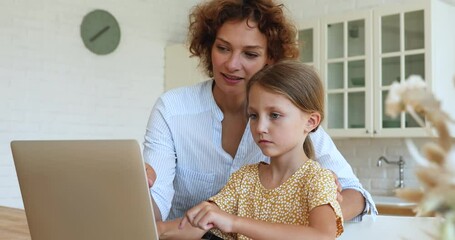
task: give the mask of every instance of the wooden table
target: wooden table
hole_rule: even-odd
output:
[[[31,239],[27,223],[25,212],[24,210],[0,206],[0,239],[17,240],[29,240]]]

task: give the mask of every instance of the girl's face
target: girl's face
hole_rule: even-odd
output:
[[[262,151],[264,155],[271,157],[287,157],[291,158],[300,157],[304,157],[303,144],[307,135],[314,127],[312,124],[313,119],[312,115],[303,111],[298,108],[285,96],[268,90],[255,83],[250,90],[249,95],[248,114],[250,121],[250,127],[255,141]]]
[[[266,65],[271,62],[268,57],[267,50],[267,41],[266,36],[259,31],[254,22],[249,21],[247,26],[247,20],[241,21],[227,21],[218,30],[211,52],[213,71],[215,82],[215,88],[226,94],[233,95],[245,94],[246,84],[252,76]]]

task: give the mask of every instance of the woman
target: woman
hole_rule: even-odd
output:
[[[219,192],[226,183],[231,174],[245,165],[270,160],[263,155],[251,136],[246,115],[246,86],[250,78],[263,67],[283,59],[296,59],[298,55],[298,48],[296,44],[296,29],[286,18],[281,5],[277,5],[271,0],[242,1],[238,0],[212,0],[196,6],[190,16],[189,39],[191,53],[199,58],[206,72],[212,79],[196,85],[172,90],[162,95],[155,104],[149,120],[145,137],[144,150],[144,159],[152,168],[147,167],[147,171],[151,177],[155,169],[157,177],[151,189],[155,210],[158,220],[173,219],[182,216],[191,207]],[[315,147],[316,155],[315,159],[324,167],[333,171],[343,188],[341,205],[344,218],[348,220],[370,210],[376,211],[369,194],[362,187],[349,165],[336,148],[329,136],[321,128],[310,135]]]

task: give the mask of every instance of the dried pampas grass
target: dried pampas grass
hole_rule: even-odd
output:
[[[416,208],[417,216],[431,216],[435,215],[443,218],[441,226],[439,239],[448,240],[455,240],[455,146],[453,146],[448,127],[448,122],[455,122],[440,108],[440,103],[431,92],[427,91],[425,83],[421,77],[417,76],[412,76],[404,82],[392,84],[389,94],[386,100],[386,113],[390,116],[394,117],[399,115],[403,111],[407,112],[423,127],[431,134],[436,133],[438,137],[436,142],[428,142],[422,148],[423,157],[411,140],[406,140],[409,152],[416,161],[418,165],[416,172],[417,178],[421,184],[421,189],[397,189],[396,195],[405,200],[418,203]],[[425,116],[429,124],[425,124],[424,119],[420,116]]]

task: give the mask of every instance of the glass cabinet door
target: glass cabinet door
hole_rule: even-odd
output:
[[[316,66],[323,82],[326,96],[325,103],[325,116],[322,125],[331,137],[421,137],[428,136],[428,132],[407,113],[401,113],[396,119],[385,115],[385,102],[389,93],[391,84],[404,82],[412,75],[420,75],[427,83],[428,89],[448,99],[454,99],[455,94],[447,93],[447,89],[453,87],[452,79],[454,74],[447,66],[455,61],[455,54],[448,54],[455,44],[455,32],[449,30],[455,19],[453,12],[455,7],[443,1],[414,1],[410,3],[385,4],[374,8],[324,16],[317,19],[317,24],[299,28],[300,61]],[[442,104],[446,111],[453,112],[450,107]],[[420,116],[425,125],[429,125],[424,116]],[[308,24],[307,20],[302,23]]]
[[[326,126],[327,130],[331,136],[345,136],[346,130],[355,131],[350,133],[351,136],[365,136],[366,130],[372,126],[370,122],[372,110],[370,105],[371,101],[371,69],[370,65],[371,61],[371,43],[369,23],[371,18],[367,13],[346,16],[342,19],[329,19],[322,25],[323,29],[323,58],[324,78],[327,96],[326,119]]]
[[[303,63],[308,63],[312,64],[314,61],[314,43],[313,39],[314,33],[314,29],[310,28],[311,29],[304,29],[299,31],[298,34],[298,41],[300,53],[300,61],[305,62]]]
[[[425,49],[424,10],[417,11],[404,12],[388,15],[384,15],[379,17],[380,30],[379,32],[381,41],[379,55],[379,64],[380,82],[379,86],[381,90],[379,95],[381,114],[378,124],[380,129],[402,129],[419,127],[416,121],[408,114],[401,114],[398,118],[392,119],[385,114],[385,107],[384,102],[387,97],[390,86],[393,82],[402,82],[412,75],[419,75],[425,79]]]
[[[299,28],[298,34],[299,56],[300,61],[306,64],[310,65],[314,67],[319,71],[319,64],[320,60],[319,53],[320,43],[319,45],[320,40],[319,35],[319,21],[304,21]]]

